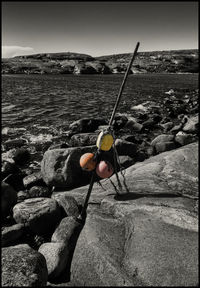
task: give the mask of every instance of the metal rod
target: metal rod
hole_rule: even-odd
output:
[[[92,173],[92,177],[91,178],[90,183],[87,194],[85,200],[81,213],[80,217],[83,218],[85,213],[87,209],[88,203],[90,197],[94,182],[95,174],[95,169]]]
[[[140,43],[138,41],[133,54],[127,69],[121,86],[119,92],[118,97],[117,95],[117,100],[114,107],[109,123],[109,126],[111,126],[117,109],[119,104],[122,93],[128,76],[130,69],[135,58],[137,54],[137,51],[139,47]]]

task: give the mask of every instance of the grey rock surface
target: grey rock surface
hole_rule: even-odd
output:
[[[2,281],[1,283],[3,287],[20,287],[24,286],[29,287],[36,287],[45,286],[47,283],[47,276],[48,278],[46,262],[44,257],[38,252],[31,248],[26,244],[22,244],[20,245],[13,246],[2,248]]]

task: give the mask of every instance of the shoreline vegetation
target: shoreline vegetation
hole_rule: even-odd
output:
[[[109,55],[97,57],[93,57],[89,55],[70,52],[64,52],[62,53],[44,53],[6,58],[2,59],[2,66],[1,71],[3,75],[10,74],[72,74],[76,75],[85,74],[124,74],[131,56],[131,53]],[[198,73],[199,69],[198,62],[198,49],[189,49],[187,50],[155,51],[149,52],[139,52],[134,62],[130,71],[130,74],[159,73]]]

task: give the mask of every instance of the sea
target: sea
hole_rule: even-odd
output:
[[[111,75],[29,75],[20,74],[18,75],[2,75],[2,135],[6,135],[11,134],[15,137],[23,135],[32,140],[38,137],[46,139],[55,137],[67,131],[70,123],[81,118],[87,117],[91,118],[95,117],[102,118],[109,120],[124,76],[123,74]],[[184,96],[188,91],[198,89],[198,74],[137,74],[129,75],[117,113],[130,113],[132,106],[137,105],[149,100],[157,103],[167,96],[165,93],[171,89],[181,92]]]

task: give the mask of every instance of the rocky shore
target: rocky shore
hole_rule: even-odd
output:
[[[98,57],[93,57],[89,55],[69,52],[64,53],[46,53],[22,56],[18,56],[7,59],[2,59],[2,74],[73,74],[77,75],[82,74],[118,74],[125,73],[128,64],[130,60],[131,53],[111,55]],[[198,73],[199,69],[198,62],[198,50],[196,49],[190,50],[153,51],[151,52],[139,52],[130,71],[131,74],[146,73]]]
[[[159,102],[147,101],[136,106],[132,106],[126,114],[117,113],[113,126],[116,147],[120,162],[118,166],[119,176],[127,193],[120,198],[116,197],[117,182],[115,175],[108,179],[96,182],[89,204],[86,223],[79,223],[76,219],[81,210],[92,172],[83,171],[79,165],[80,156],[86,152],[96,151],[96,138],[102,128],[108,126],[108,120],[99,118],[92,119],[86,118],[71,123],[68,130],[59,138],[59,142],[54,143],[52,139],[38,141],[31,145],[21,137],[14,137],[11,131],[4,129],[2,145],[2,171],[1,176],[2,184],[2,286],[54,286],[58,285],[75,286],[198,286],[198,217],[198,89],[184,94],[170,89]],[[112,150],[104,155],[112,164]]]

